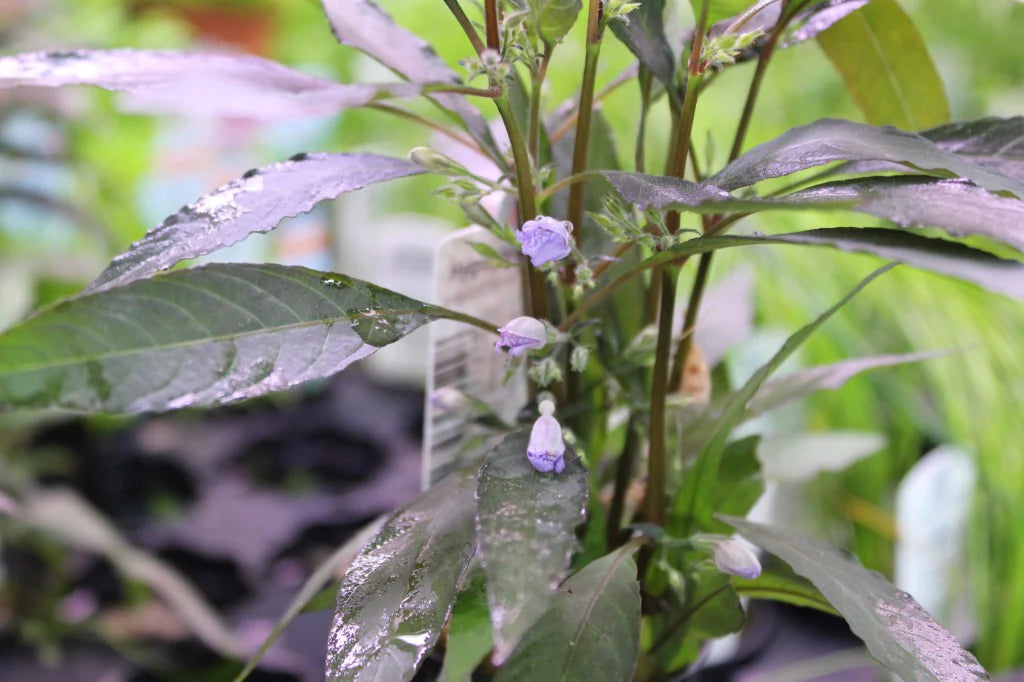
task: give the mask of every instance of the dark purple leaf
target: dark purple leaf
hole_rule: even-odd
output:
[[[996,196],[983,189],[960,180],[939,180],[917,177],[886,177],[854,180],[824,184],[782,197],[780,202],[807,206],[819,202],[827,206],[838,202],[851,202],[854,210],[888,219],[904,227],[938,227],[956,237],[980,235],[1009,245],[1024,251],[1024,201]]]
[[[954,123],[924,131],[919,134],[934,142],[940,147],[1024,183],[1024,117],[1002,118],[993,117],[972,121]],[[839,167],[835,171],[845,173],[862,173],[884,171],[907,171],[903,167],[873,162],[853,162]]]
[[[460,84],[458,76],[436,52],[422,39],[395,23],[393,19],[371,0],[321,0],[335,36],[340,43],[365,53],[390,69],[411,81]],[[438,93],[431,96],[440,104],[459,118],[476,141],[485,149],[500,157],[486,121],[477,109],[469,104],[463,95]]]
[[[843,616],[854,633],[864,641],[873,657],[905,680],[933,680],[965,682],[990,679],[983,667],[908,594],[897,589],[882,576],[851,561],[826,543],[780,528],[762,525],[734,517],[721,518],[749,540],[782,559],[797,573],[806,577]]]
[[[178,211],[116,258],[89,287],[90,292],[121,285],[171,267],[182,260],[197,257],[238,242],[253,233],[267,232],[275,228],[282,219],[309,211],[320,202],[374,183],[422,173],[423,169],[404,160],[370,154],[337,154],[318,153],[298,155],[289,160],[253,170]]]
[[[801,11],[792,21],[790,30],[786,34],[781,47],[789,47],[813,38],[854,11],[866,5],[870,0],[826,0],[826,2],[816,4]]]
[[[933,142],[917,134],[904,132],[890,126],[878,127],[837,119],[824,119],[792,130],[747,152],[707,181],[728,191],[766,180],[837,161],[882,161],[902,164],[939,175],[961,177],[994,192],[1007,192],[1024,198],[1024,184],[988,167],[980,165],[962,156],[943,149]]]
[[[615,36],[624,43],[638,59],[671,93],[676,87],[674,80],[676,64],[676,58],[667,40],[663,20],[665,4],[664,0],[646,0],[641,6],[628,14],[627,21],[612,21],[610,27]]]
[[[626,201],[642,209],[685,208],[693,209],[706,208],[708,212],[721,212],[748,208],[748,202],[737,199],[721,188],[707,184],[701,184],[678,178],[619,171],[600,171],[603,175]]]
[[[91,85],[125,93],[123,107],[134,112],[272,120],[293,117],[332,115],[345,108],[362,106],[385,97],[415,97],[421,92],[422,85],[407,83],[343,85],[304,74],[272,61],[249,55],[119,49],[24,53],[0,58],[0,87],[30,86],[55,87],[70,85]]]

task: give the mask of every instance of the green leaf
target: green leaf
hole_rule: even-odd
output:
[[[215,264],[192,269],[174,271],[105,291],[62,302],[0,335],[0,408],[62,408],[113,413],[130,413],[226,403],[285,389],[309,380],[328,376],[447,312],[373,285],[341,275],[279,265]]]
[[[710,184],[730,191],[762,181],[837,161],[881,161],[907,165],[913,168],[939,175],[965,178],[993,192],[1008,192],[1024,198],[1024,183],[1006,176],[988,166],[980,165],[961,155],[944,149],[934,142],[920,135],[904,132],[890,126],[878,127],[837,119],[826,119],[793,129],[770,141],[751,149],[708,180]]]
[[[299,154],[289,160],[253,170],[182,208],[116,258],[88,288],[93,291],[127,283],[169,268],[183,260],[198,257],[239,242],[251,234],[271,232],[283,219],[312,210],[318,203],[375,183],[422,173],[423,169],[404,160],[370,154],[318,154]]]
[[[797,606],[812,608],[831,615],[841,615],[808,580],[795,574],[789,566],[781,563],[777,568],[765,569],[758,578],[749,580],[738,577],[733,577],[733,587],[740,596],[786,603]]]
[[[841,76],[849,92],[869,123],[879,125],[890,124],[906,130],[918,130],[946,123],[949,119],[949,108],[940,77],[915,26],[896,0],[873,0],[817,36],[817,41]]]
[[[335,607],[337,590],[332,586],[322,588],[333,578],[340,567],[353,560],[363,545],[377,533],[384,521],[384,517],[378,517],[341,546],[316,568],[303,585],[300,590],[256,652],[250,657],[242,671],[234,678],[233,682],[243,682],[252,672],[269,649],[296,617],[302,613],[331,609]]]
[[[733,515],[745,516],[765,491],[764,478],[761,474],[761,465],[757,455],[760,436],[750,436],[728,444],[723,452],[714,494],[717,512]],[[713,522],[712,532],[724,532],[724,525]]]
[[[574,530],[582,521],[588,494],[587,472],[571,450],[566,450],[564,471],[560,474],[538,473],[526,459],[529,431],[524,430],[509,435],[489,453],[479,475],[477,494],[477,536],[481,558],[487,578],[488,599],[495,642],[494,662],[500,665],[549,604],[552,594],[565,575],[576,540]]]
[[[518,9],[528,11],[530,15],[530,23],[545,43],[552,45],[560,43],[567,34],[574,24],[582,6],[581,0],[512,0],[512,5]]]
[[[756,2],[754,0],[689,0],[695,17],[700,17],[703,3],[706,1],[708,5],[708,26],[709,26],[721,20],[735,16],[743,12]]]
[[[695,526],[706,528],[711,526],[714,500],[713,495],[721,458],[732,430],[743,418],[747,404],[770,375],[819,327],[848,302],[868,284],[893,266],[886,266],[869,275],[849,293],[815,320],[798,331],[787,340],[776,354],[764,365],[737,391],[730,396],[715,424],[710,437],[697,457],[691,474],[684,479],[683,484],[672,503],[669,521],[667,527],[670,533],[677,537],[687,537]]]
[[[685,596],[682,603],[663,613],[653,615],[648,619],[649,633],[645,639],[649,655],[656,660],[664,671],[675,671],[696,660],[702,647],[708,639],[725,636],[741,629],[746,619],[737,593],[732,585],[731,577],[719,571],[712,565],[704,564],[685,579]]]
[[[529,630],[518,647],[496,676],[495,682],[574,682],[581,679],[590,682],[626,682],[632,678],[639,649],[640,605],[639,585],[636,579],[636,566],[631,557],[633,547],[627,546],[588,565],[568,579],[549,602],[550,606]]]
[[[640,6],[625,17],[628,21],[611,21],[610,26],[613,33],[664,86],[670,93],[676,89],[675,76],[677,59],[666,37],[664,22],[665,0],[645,0]]]
[[[394,514],[354,561],[339,586],[337,608],[328,640],[326,678],[331,681],[410,680],[437,640],[446,622],[473,554],[474,477],[457,472],[445,478]]]
[[[439,682],[468,682],[473,671],[492,649],[493,643],[487,599],[486,582],[482,573],[477,573],[458,597],[454,606],[448,628],[447,643]]]
[[[879,574],[852,563],[828,544],[779,528],[771,527],[732,517],[722,517],[746,538],[787,562],[798,573],[809,579],[848,622],[853,632],[864,641],[872,655],[881,663],[906,680],[979,680],[990,679],[982,666],[909,595],[897,589]]]

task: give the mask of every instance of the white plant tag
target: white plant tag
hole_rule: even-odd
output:
[[[460,396],[488,404],[497,416],[510,424],[526,399],[526,382],[521,371],[505,382],[507,355],[494,350],[498,336],[460,322],[441,320],[431,324],[426,395],[423,470],[423,488],[470,459],[481,455],[497,441],[492,431],[475,423],[475,413],[460,402]],[[479,227],[469,227],[451,234],[438,247],[435,272],[435,294],[430,300],[436,304],[490,321],[497,327],[522,314],[520,269],[496,267],[471,247],[473,242],[485,243],[513,261],[519,258],[518,252]]]

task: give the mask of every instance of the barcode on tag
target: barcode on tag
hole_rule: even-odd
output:
[[[485,453],[497,441],[494,432],[474,423],[473,413],[463,409],[451,409],[437,397],[453,390],[491,405],[496,415],[511,423],[526,398],[526,384],[521,372],[507,380],[507,355],[495,351],[496,335],[462,323],[440,321],[430,326],[430,347],[426,397],[423,469],[424,489],[449,472]],[[519,254],[482,228],[470,227],[449,235],[438,247],[434,301],[439,305],[487,320],[498,326],[522,314],[520,269],[496,267],[472,247],[473,242],[485,243],[514,260]]]

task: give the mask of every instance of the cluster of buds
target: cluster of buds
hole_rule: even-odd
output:
[[[470,82],[478,76],[485,75],[490,83],[500,83],[510,76],[511,67],[496,50],[490,49],[484,51],[477,57],[462,60],[458,63],[466,69],[466,83]]]

